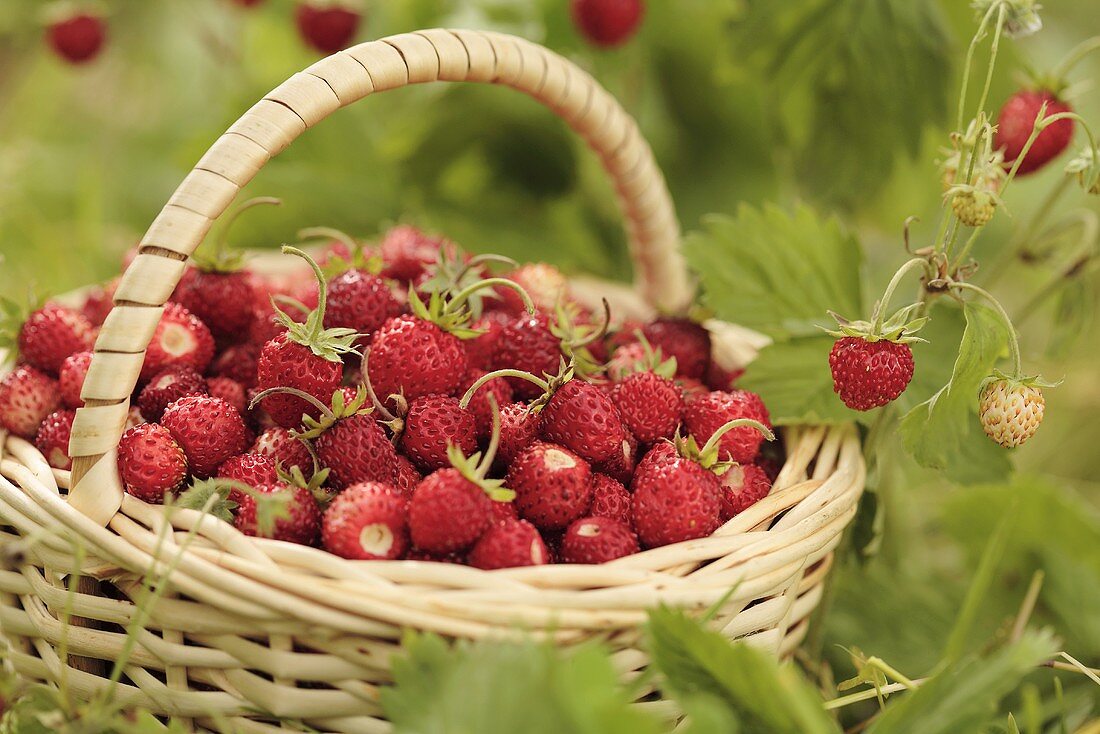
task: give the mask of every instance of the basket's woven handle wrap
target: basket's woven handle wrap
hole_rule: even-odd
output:
[[[649,147],[628,114],[588,73],[545,48],[516,37],[488,32],[434,29],[364,43],[324,59],[275,88],[222,135],[187,176],[147,231],[138,254],[115,290],[115,306],[102,327],[82,394],[87,406],[77,412],[70,448],[74,461],[70,504],[104,526],[117,512],[123,496],[114,457],[144,354],[165,304],[183,274],[186,261],[233,199],[270,158],[282,151],[303,132],[340,108],[375,92],[431,81],[471,81],[501,84],[526,93],[550,108],[572,127],[600,157],[615,186],[625,216],[638,289],[648,303],[670,310],[681,310],[691,299],[691,287],[679,250],[679,227],[666,186]]]

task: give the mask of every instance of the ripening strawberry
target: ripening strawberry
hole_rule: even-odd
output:
[[[580,33],[591,43],[600,47],[613,47],[624,43],[635,34],[641,22],[645,12],[644,0],[572,0],[571,7],[573,21]]]
[[[834,390],[849,409],[867,411],[890,403],[903,393],[913,376],[914,366],[912,352],[909,344],[884,340],[872,341],[859,337],[848,336],[838,339],[832,348],[829,359],[834,383]]]
[[[736,390],[730,392],[711,392],[688,400],[684,410],[684,421],[687,432],[701,442],[707,442],[724,424],[737,419],[752,419],[770,428],[770,418],[767,410],[759,396],[748,391]],[[756,459],[765,438],[756,428],[746,425],[729,430],[722,435],[718,446],[720,460],[750,463]]]
[[[721,521],[725,522],[743,511],[768,495],[772,486],[772,481],[761,467],[755,464],[741,464],[732,466],[719,477],[722,487]]]
[[[597,464],[593,467],[596,471],[607,475],[625,486],[630,485],[639,457],[639,443],[630,431],[624,429],[624,439],[613,456],[606,460]]]
[[[394,481],[393,485],[399,490],[406,499],[411,498],[414,489],[423,477],[410,460],[405,456],[401,454],[397,454],[395,464],[396,468]]]
[[[298,4],[295,17],[299,33],[308,46],[324,54],[333,54],[347,47],[354,38],[361,22],[361,13],[350,4],[342,1],[336,2],[320,2],[316,0],[304,0]]]
[[[331,279],[328,286],[328,304],[323,325],[327,328],[345,327],[368,336],[382,326],[388,319],[398,315],[401,309],[388,284],[379,277],[364,270],[352,268]]]
[[[979,401],[979,416],[984,432],[994,441],[1005,448],[1014,448],[1026,442],[1036,433],[1042,422],[1045,408],[1045,400],[1040,386],[1029,381],[999,378],[988,381],[981,390]]]
[[[215,348],[213,336],[205,324],[181,305],[174,303],[167,303],[146,352],[140,376],[143,383],[170,366],[186,366],[201,374],[205,372],[211,361]]]
[[[440,469],[424,478],[414,490],[409,508],[409,523],[412,539],[417,548],[439,556],[466,549],[476,541],[489,526],[492,518],[492,500],[483,488],[463,475],[457,468]]]
[[[248,402],[246,390],[240,383],[230,378],[221,376],[214,376],[205,380],[209,394],[223,399],[245,416],[248,411]]]
[[[64,361],[73,354],[91,350],[95,339],[95,328],[81,313],[67,307],[51,303],[29,315],[19,332],[18,343],[20,357],[27,363],[53,376],[57,375]]]
[[[257,453],[247,452],[227,459],[216,469],[215,477],[233,480],[253,487],[262,485],[275,484],[279,482],[276,462],[268,456]]]
[[[492,525],[480,538],[471,549],[467,559],[470,566],[486,570],[539,565],[550,563],[550,554],[538,530],[531,524],[523,520],[507,519]],[[495,505],[509,505],[499,502]]]
[[[75,414],[75,410],[59,410],[47,416],[40,426],[34,440],[35,445],[39,452],[44,456],[51,467],[63,470],[70,470],[72,466],[72,460],[68,453],[68,448]]]
[[[209,374],[213,376],[230,378],[242,385],[246,390],[255,386],[257,381],[258,362],[260,353],[263,345],[285,330],[280,326],[279,331],[263,341],[258,343],[248,342],[240,344],[229,345],[215,356],[209,367]]]
[[[137,404],[145,420],[152,422],[159,422],[167,406],[183,397],[194,395],[209,395],[206,381],[198,372],[185,365],[169,366],[155,375],[138,393]]]
[[[269,457],[278,465],[289,471],[292,467],[297,466],[304,472],[312,466],[312,462],[309,451],[303,442],[293,436],[289,430],[281,427],[274,427],[266,430],[258,436],[249,451],[253,453],[261,454]]]
[[[513,402],[513,390],[504,377],[491,379],[484,384],[474,393],[469,402],[467,408],[474,418],[476,428],[477,438],[486,442],[490,436],[492,427],[492,410],[489,398],[490,393],[494,398],[497,406],[506,406]],[[467,373],[459,389],[464,393],[487,372],[477,368],[471,368]]]
[[[183,449],[192,472],[196,477],[205,478],[211,476],[222,462],[245,451],[253,440],[240,414],[224,400],[210,396],[188,396],[180,399],[168,406],[163,413],[161,423]]]
[[[139,499],[151,503],[163,503],[165,497],[178,491],[185,483],[188,473],[188,465],[185,453],[167,428],[155,423],[144,423],[127,430],[120,439],[118,450],[118,467],[125,491]]]
[[[118,282],[117,278],[101,286],[94,286],[88,290],[83,303],[79,309],[81,314],[94,326],[101,326],[110,312],[113,308],[113,298]]]
[[[453,244],[442,238],[430,235],[411,225],[398,225],[386,232],[380,245],[380,253],[384,266],[381,274],[402,284],[419,281],[428,266],[436,261],[445,245],[453,248]]]
[[[981,227],[988,223],[994,216],[997,204],[997,200],[991,193],[970,187],[958,191],[951,197],[950,204],[955,215],[962,224],[969,227]]]
[[[62,404],[67,408],[74,410],[84,405],[81,393],[88,369],[91,363],[93,355],[92,351],[83,351],[74,354],[65,359],[60,368],[58,381]]]
[[[407,498],[396,488],[384,483],[366,482],[352,485],[335,498],[324,513],[322,529],[322,546],[329,552],[344,558],[363,560],[391,560],[403,557],[409,545],[407,521]]]
[[[568,282],[563,274],[554,266],[544,263],[529,263],[520,266],[503,277],[516,283],[527,292],[537,309],[551,314],[559,303],[569,296]],[[496,291],[497,305],[499,309],[518,316],[525,312],[525,304],[515,290],[502,288]]]
[[[620,450],[625,434],[622,419],[613,401],[596,385],[572,378],[555,390],[542,411],[542,435],[547,440],[565,446],[590,463],[597,463],[608,460]]]
[[[522,315],[504,326],[498,340],[493,362],[494,369],[516,369],[537,376],[557,373],[562,356],[560,338],[552,332],[549,317],[542,313]],[[542,390],[528,381],[512,377],[508,380],[518,398],[528,400],[540,394]]]
[[[255,316],[253,305],[253,276],[249,270],[239,269],[239,264],[236,258],[196,258],[197,266],[187,270],[172,296],[172,300],[182,305],[202,321],[219,341],[238,342],[249,333]]]
[[[414,399],[409,407],[400,439],[400,449],[422,472],[430,472],[449,465],[448,447],[454,445],[467,457],[477,449],[477,428],[473,413],[459,405],[459,399],[450,396],[430,395]]]
[[[638,537],[628,525],[620,521],[606,517],[586,517],[578,520],[571,524],[562,537],[561,546],[561,558],[564,563],[581,564],[601,564],[640,551]]]
[[[611,395],[625,426],[641,443],[650,444],[662,438],[672,438],[680,424],[684,407],[681,391],[671,380],[651,371],[642,371],[630,374],[614,386]]]
[[[0,380],[0,426],[25,439],[32,441],[44,419],[59,407],[58,383],[47,374],[33,367],[21,365]]]
[[[1010,167],[1020,155],[1033,130],[1043,104],[1047,104],[1046,117],[1073,110],[1070,105],[1048,90],[1022,90],[1011,96],[1006,102],[999,113],[994,139],[994,147],[1003,149],[1005,165]],[[1041,169],[1065,150],[1071,142],[1074,131],[1074,120],[1064,119],[1051,124],[1039,134],[1017,171],[1017,175],[1024,175]]]
[[[708,536],[719,526],[722,494],[719,477],[696,461],[681,456],[673,444],[662,442],[653,447],[639,463],[632,482],[634,527],[643,545],[652,548]]]
[[[622,483],[604,474],[596,472],[592,476],[592,502],[588,513],[595,517],[607,517],[618,521],[628,526],[631,524],[631,495]]]
[[[520,516],[542,530],[561,530],[588,512],[592,498],[591,468],[584,459],[563,446],[540,442],[530,446],[519,454],[508,469],[505,484],[516,493],[515,504]]]
[[[100,53],[106,38],[106,24],[104,19],[96,14],[85,12],[74,12],[58,19],[49,24],[47,31],[47,38],[51,47],[64,60],[73,64],[81,64],[91,61]]]
[[[501,433],[497,457],[500,466],[505,468],[510,465],[517,455],[537,440],[539,436],[540,424],[539,415],[531,410],[526,404],[517,402],[508,404],[500,408]]]
[[[297,437],[312,439],[315,453],[322,467],[329,469],[328,484],[338,490],[355,483],[366,482],[394,483],[397,469],[397,453],[379,422],[361,408],[366,394],[360,391],[354,398],[347,399],[341,391],[335,391],[332,397],[332,408],[317,406],[321,419],[307,421],[306,430],[297,432]]]
[[[368,371],[372,387],[383,402],[392,395],[403,394],[407,400],[431,394],[450,395],[455,393],[462,382],[466,369],[465,351],[459,339],[436,324],[414,315],[404,315],[389,319],[373,335],[370,341]]]
[[[257,515],[257,501],[250,494],[237,492],[234,496],[239,505],[234,516],[234,526],[245,535],[264,537],[310,546],[316,546],[321,535],[322,513],[312,493],[304,488],[278,483],[253,487],[256,492],[263,495],[272,495],[280,493],[289,493],[285,517],[277,518],[270,532],[262,534]]]
[[[691,320],[679,318],[660,318],[644,326],[642,330],[645,338],[654,350],[659,350],[665,359],[676,359],[676,376],[701,380],[705,377],[711,358],[711,338],[709,332],[701,325]]]

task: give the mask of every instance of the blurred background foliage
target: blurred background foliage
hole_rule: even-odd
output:
[[[935,164],[949,129],[962,60],[975,22],[968,3],[949,0],[652,0],[640,36],[619,51],[593,51],[576,37],[565,0],[367,0],[362,40],[436,25],[510,31],[550,46],[590,70],[637,118],[665,172],[685,230],[697,229],[701,215],[770,201],[790,210],[798,201],[839,217],[863,243],[874,293],[902,260],[902,222],[915,214],[914,245],[932,240],[942,193]],[[17,295],[33,282],[44,295],[109,278],[190,167],[232,121],[271,88],[316,58],[296,37],[290,0],[271,0],[250,11],[225,0],[114,0],[105,54],[87,68],[68,67],[42,43],[39,1],[3,0],[0,12],[0,294]],[[810,642],[846,678],[852,666],[837,644],[855,645],[915,677],[935,665],[984,543],[1007,507],[1018,506],[1010,543],[976,628],[986,640],[1017,608],[1035,569],[1046,570],[1035,618],[1054,627],[1077,658],[1100,666],[1100,420],[1094,270],[1084,269],[1064,297],[1050,299],[1021,325],[1026,361],[1065,384],[1048,392],[1047,420],[1038,437],[1014,455],[1019,475],[1009,486],[956,487],[914,467],[887,442],[881,468],[885,534],[875,557],[839,563],[825,626]],[[286,204],[246,217],[234,232],[238,245],[261,248],[293,240],[299,227],[323,224],[370,236],[395,221],[410,221],[447,233],[471,250],[492,250],[529,260],[547,259],[567,269],[627,278],[629,266],[614,200],[597,163],[551,114],[516,93],[480,85],[430,85],[386,93],[339,112],[269,163],[245,194],[281,196]],[[1073,45],[1100,30],[1100,8],[1094,0],[1062,0],[1042,9],[1046,28],[1036,36],[1003,45],[990,96],[994,108],[1017,87],[1024,67],[1049,68]],[[1013,217],[999,216],[977,243],[978,260],[994,261],[1061,175],[1059,163],[1013,187],[1006,201]],[[1051,264],[1014,264],[995,291],[1017,315],[1048,279]],[[1072,75],[1077,110],[1100,127],[1100,54],[1088,58]],[[1096,691],[1069,675],[1064,706],[1085,712],[1097,703]],[[1072,191],[1057,206],[1100,212],[1100,199]],[[1035,673],[1036,684],[1049,692],[1052,672]]]

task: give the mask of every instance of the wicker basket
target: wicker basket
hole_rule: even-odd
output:
[[[844,527],[854,514],[865,476],[857,433],[852,426],[793,428],[786,432],[787,459],[770,495],[706,538],[647,551],[600,566],[558,565],[491,571],[437,563],[347,561],[317,549],[246,537],[229,525],[187,509],[168,512],[122,493],[114,453],[150,335],[189,257],[217,218],[268,159],[330,113],[374,92],[433,80],[495,82],[527,93],[562,117],[598,153],[620,196],[636,268],[636,295],[622,294],[617,307],[635,311],[683,308],[691,297],[690,283],[678,251],[679,229],[666,188],[649,148],[626,113],[590,76],[563,58],[523,39],[487,32],[431,30],[366,43],[324,59],[276,88],[235,123],[200,160],[153,223],[117,290],[115,307],[102,328],[72,435],[73,472],[53,471],[31,444],[0,432],[0,543],[30,538],[22,566],[0,572],[0,621],[14,667],[26,678],[55,682],[64,677],[75,696],[90,696],[105,684],[104,662],[119,657],[143,577],[173,568],[168,592],[152,609],[117,690],[118,701],[215,730],[225,725],[252,732],[283,730],[278,719],[293,719],[325,732],[387,732],[378,697],[403,630],[411,627],[458,639],[517,634],[546,636],[565,646],[599,636],[614,652],[614,663],[626,676],[647,666],[638,638],[647,609],[663,602],[701,611],[735,589],[713,621],[724,632],[786,657],[801,641]],[[738,328],[714,323],[712,330],[719,353],[750,355],[759,344]],[[79,567],[84,577],[69,605],[74,618],[66,625],[66,576]],[[649,696],[645,705],[676,715],[671,705]],[[581,283],[579,292],[615,292],[609,287]]]

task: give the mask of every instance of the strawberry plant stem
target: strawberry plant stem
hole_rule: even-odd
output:
[[[1002,187],[1002,193],[1012,181],[1030,149],[1041,133],[1049,126],[1061,120],[1072,120],[1078,123],[1084,129],[1089,141],[1089,145],[1093,152],[1094,156],[1100,155],[1097,148],[1095,139],[1086,121],[1076,113],[1070,112],[1062,112],[1049,116],[1045,116],[1047,106],[1045,102],[1041,107],[1031,134],[1020,153],[1015,160],[1011,169]]]
[[[549,383],[529,373],[514,369],[502,369],[487,373],[476,380],[465,393],[460,400],[460,405],[463,409],[467,408],[474,395],[483,385],[492,379],[500,377],[512,377],[526,380],[539,387],[545,391],[549,389]]]
[[[1100,49],[1100,36],[1094,36],[1080,43],[1068,52],[1065,56],[1054,69],[1051,75],[1055,80],[1061,81],[1077,63],[1079,63],[1084,57],[1093,52]]]
[[[345,245],[349,249],[349,253],[354,257],[359,248],[359,244],[349,235],[343,231],[328,227],[318,226],[299,230],[297,234],[299,240],[309,240],[326,238],[337,241]]]
[[[468,286],[460,291],[448,302],[448,306],[460,306],[471,296],[476,292],[491,287],[504,287],[514,290],[521,298],[528,313],[532,314],[536,311],[533,302],[525,290],[516,282],[505,278],[495,277],[482,280]]]
[[[1018,339],[1015,327],[1006,311],[1000,303],[991,293],[980,287],[970,283],[957,281],[950,284],[952,288],[971,291],[986,299],[998,314],[1008,330],[1010,355],[1013,365],[1012,377],[1019,378],[1022,374],[1022,362]]]
[[[1028,223],[1013,240],[1003,256],[997,259],[989,271],[986,281],[986,286],[992,286],[1006,272],[1009,265],[1018,258],[1022,251],[1027,247],[1051,214],[1057,202],[1068,190],[1072,181],[1071,176],[1064,176],[1057,185],[1051,189],[1035,211]]]
[[[990,55],[987,72],[982,92],[977,107],[977,116],[981,116],[984,112],[990,88],[1003,29],[1008,10],[1008,2],[1000,2],[999,7],[999,12],[990,51]],[[975,151],[978,149],[976,145]]]
[[[700,450],[701,456],[707,456],[709,452],[715,451],[715,448],[723,435],[734,428],[747,426],[751,426],[760,432],[764,436],[766,440],[771,441],[775,439],[774,433],[764,425],[758,421],[752,419],[740,418],[729,421],[718,428]]]
[[[908,272],[919,265],[923,266],[927,264],[927,259],[917,257],[911,259],[902,265],[895,273],[888,285],[882,297],[875,306],[872,318],[872,333],[876,335],[881,334],[885,312],[894,293],[901,281]]]
[[[962,249],[949,268],[948,272],[953,273],[957,271],[960,266],[964,263],[979,235],[982,230],[981,226],[973,229]]]
[[[956,130],[962,132],[964,124],[964,112],[974,54],[980,41],[984,38],[987,28],[994,12],[1000,8],[1000,4],[995,4],[990,6],[983,18],[969,45],[964,64],[960,93],[958,102]]]
[[[228,216],[224,225],[221,229],[215,242],[217,252],[224,252],[227,247],[229,233],[242,214],[249,210],[258,206],[264,205],[281,206],[282,200],[275,197],[255,197],[244,202],[232,212]]]

